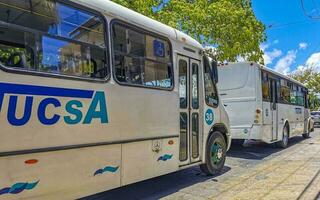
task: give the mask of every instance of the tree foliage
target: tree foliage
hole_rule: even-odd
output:
[[[309,98],[311,102],[311,106],[310,104],[312,110],[316,110],[319,109],[320,105],[319,95],[320,93],[320,73],[313,67],[310,67],[306,68],[298,69],[289,76],[296,80],[304,84],[309,90]]]
[[[214,46],[217,50],[217,60],[222,61],[235,61],[240,56],[248,60],[263,63],[262,57],[263,53],[259,47],[260,43],[264,42],[266,38],[265,31],[265,26],[255,17],[250,0],[113,0],[113,1],[138,12],[184,32],[198,40],[202,44],[206,46]]]

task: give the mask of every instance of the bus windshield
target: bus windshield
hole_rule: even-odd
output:
[[[107,65],[106,50],[104,32],[104,20],[99,16],[82,10],[49,0],[32,0],[28,1],[12,0],[5,0],[0,2],[1,5],[0,10],[0,61],[1,65],[9,68],[26,70],[80,77],[91,78],[103,78],[107,76],[108,71],[106,67]]]

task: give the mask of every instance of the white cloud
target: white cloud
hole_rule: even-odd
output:
[[[274,40],[271,44],[265,43],[261,44],[260,47],[260,48],[264,53],[263,57],[264,61],[264,62],[266,66],[273,63],[274,59],[275,59],[281,56],[282,55],[282,51],[274,48],[271,52],[271,50],[267,51],[269,48],[275,44],[279,43],[279,40]]]
[[[275,70],[283,74],[288,74],[290,72],[290,68],[293,63],[295,63],[296,58],[297,50],[289,50],[286,55],[278,60],[278,61],[275,66]]]
[[[273,60],[281,56],[282,55],[282,51],[277,49],[273,49],[272,51],[268,51],[264,52],[263,59],[264,59],[264,63],[266,66],[270,64],[272,64]]]
[[[320,52],[319,52],[312,54],[307,60],[305,64],[303,65],[299,65],[296,70],[292,71],[292,73],[296,73],[304,71],[308,69],[313,68],[319,72],[320,72]]]
[[[313,54],[307,59],[306,64],[307,67],[311,67],[316,68],[319,72],[320,70],[320,52],[318,52]]]
[[[264,51],[269,48],[270,45],[265,43],[264,44],[260,44],[260,48],[263,52]]]
[[[276,58],[280,57],[282,55],[282,51],[277,49],[273,49],[272,51],[265,51],[263,56],[264,62],[266,66],[270,64],[272,64],[273,60]]]
[[[299,49],[305,50],[308,46],[308,44],[304,42],[300,42],[302,43],[299,43]]]

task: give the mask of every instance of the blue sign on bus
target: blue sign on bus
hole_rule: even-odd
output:
[[[154,56],[159,57],[165,57],[165,47],[164,43],[158,40],[154,40],[153,45],[154,52]]]

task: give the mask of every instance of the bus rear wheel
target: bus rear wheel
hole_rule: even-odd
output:
[[[310,132],[302,134],[303,138],[307,139],[310,138]]]
[[[286,148],[288,146],[289,140],[289,130],[288,125],[285,125],[284,129],[283,127],[283,136],[281,141],[277,142],[277,146],[280,148]]]
[[[309,129],[307,133],[302,134],[303,138],[307,139],[310,138],[310,132],[313,132],[311,126],[310,121],[309,124],[308,129]]]
[[[207,143],[206,150],[206,161],[205,163],[200,165],[200,168],[202,172],[208,175],[215,175],[219,174],[222,170],[223,169],[226,158],[226,154],[227,148],[226,142],[223,136],[220,132],[217,131],[212,133]]]

